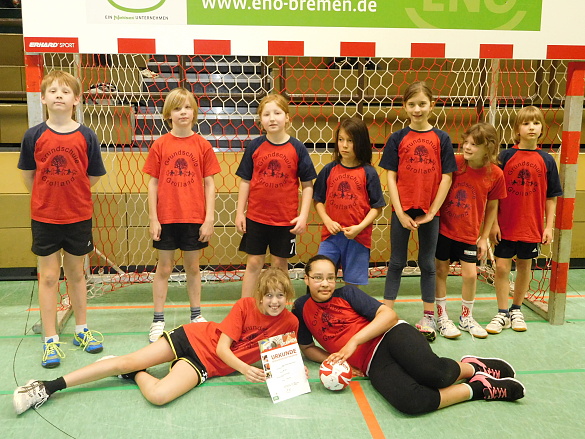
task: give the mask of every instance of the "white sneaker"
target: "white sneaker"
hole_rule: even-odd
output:
[[[477,323],[472,316],[465,316],[467,317],[460,316],[459,328],[464,331],[468,332],[474,337],[484,339],[482,338],[487,338],[488,334],[486,330]]]
[[[523,314],[521,310],[515,309],[510,311],[510,316],[511,326],[514,331],[523,332],[527,330],[527,326],[525,322]]]
[[[191,320],[191,323],[196,323],[209,322],[201,315],[200,315],[194,319]]]
[[[13,406],[16,413],[18,415],[24,412],[30,408],[38,409],[49,397],[44,385],[41,381],[31,380],[24,385],[16,388],[13,394]]]
[[[503,313],[499,313],[494,316],[489,324],[485,328],[488,333],[493,334],[499,334],[504,329],[510,328],[511,325],[510,318]]]
[[[161,322],[153,322],[150,327],[149,338],[149,342],[152,343],[159,339],[162,335],[164,331],[165,327],[165,322],[163,321]]]
[[[423,317],[415,326],[426,338],[429,342],[433,342],[436,338],[436,331],[437,327],[434,318],[432,317],[423,316]]]
[[[442,317],[444,318],[439,318],[437,324],[439,333],[444,337],[450,339],[454,339],[460,336],[461,333],[454,324],[452,320]]]

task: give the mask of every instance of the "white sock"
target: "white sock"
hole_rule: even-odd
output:
[[[470,386],[466,383],[461,383],[467,386],[469,390],[470,395],[469,396],[468,400],[471,400],[473,397],[473,390],[471,386]]]
[[[470,301],[468,301],[462,300],[461,305],[462,303],[462,308],[461,315],[465,317],[466,316],[472,317],[472,314],[474,304],[474,300]]]
[[[48,343],[51,338],[53,342],[59,342],[59,335],[52,335],[54,336],[45,337],[45,343]]]
[[[439,319],[443,318],[447,318],[448,320],[448,316],[446,306],[446,297],[438,298],[436,296],[435,300],[437,311],[437,316]]]
[[[75,334],[78,334],[84,332],[84,330],[88,328],[86,323],[81,325],[76,325],[75,328]]]

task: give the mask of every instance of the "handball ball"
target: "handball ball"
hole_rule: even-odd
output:
[[[349,384],[352,378],[352,372],[351,368],[347,362],[331,364],[326,360],[321,364],[319,372],[320,380],[327,389],[334,391],[339,391],[345,389]]]

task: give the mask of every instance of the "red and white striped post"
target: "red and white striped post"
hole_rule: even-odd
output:
[[[575,201],[579,151],[582,126],[582,120],[585,86],[585,62],[570,62],[568,66],[561,152],[559,173],[563,190],[563,197],[558,197],[556,212],[550,287],[548,306],[548,319],[551,324],[556,325],[564,324],[565,317],[566,295],[567,290]]]
[[[26,84],[27,98],[28,126],[31,127],[37,125],[45,120],[45,116],[43,106],[41,100],[41,84],[44,74],[44,69],[43,54],[34,53],[25,53],[24,57],[25,63]]]

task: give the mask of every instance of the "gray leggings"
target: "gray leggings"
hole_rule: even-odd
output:
[[[439,229],[439,219],[436,215],[429,223],[422,224],[418,229],[419,246],[418,263],[421,273],[420,281],[421,295],[423,301],[429,303],[435,303],[435,287],[436,281],[435,254]],[[403,227],[398,218],[395,212],[393,212],[391,222],[391,231],[390,235],[391,245],[391,255],[385,284],[384,299],[389,300],[396,300],[400,286],[402,272],[407,262],[408,244],[411,232],[410,230]],[[425,213],[420,209],[409,209],[406,213],[413,218]]]

